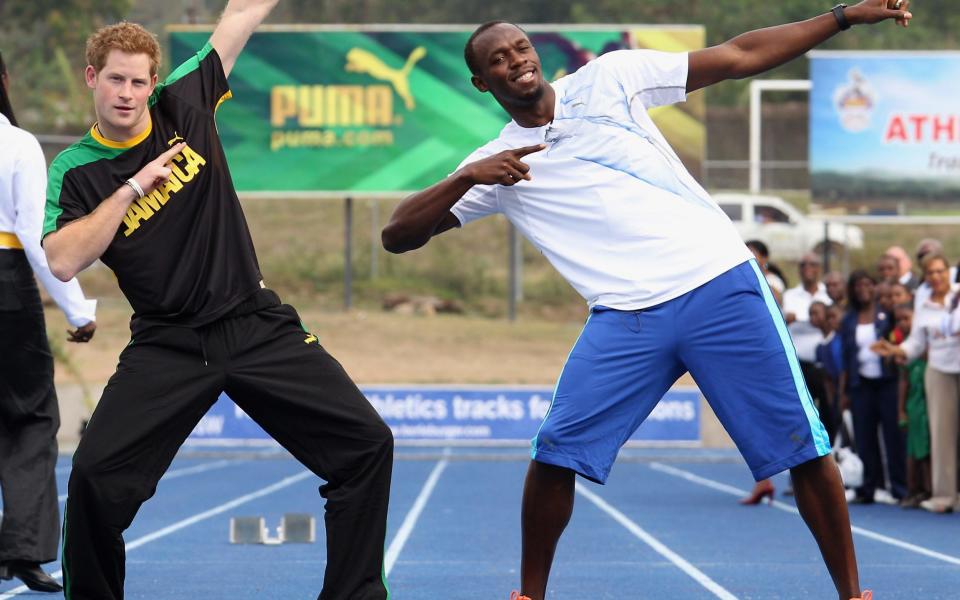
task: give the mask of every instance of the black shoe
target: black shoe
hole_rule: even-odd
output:
[[[875,501],[872,495],[861,495],[857,494],[848,504],[869,505],[874,504]]]
[[[63,590],[62,586],[58,582],[43,571],[38,563],[18,561],[12,561],[5,564],[8,575],[18,578],[30,589],[34,591],[45,592],[59,592]]]

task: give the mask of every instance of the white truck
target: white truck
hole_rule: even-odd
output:
[[[711,195],[733,222],[744,241],[754,239],[762,241],[768,246],[773,260],[797,260],[805,253],[811,251],[824,253],[825,219],[806,216],[786,201],[779,197],[734,193],[719,193]],[[843,256],[848,251],[863,250],[863,230],[857,226],[834,222],[827,222],[826,237],[830,245],[830,253],[835,257]]]

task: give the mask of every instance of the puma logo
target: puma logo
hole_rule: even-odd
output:
[[[174,137],[167,141],[168,146],[172,146],[177,143],[181,141],[185,141],[185,139],[179,135],[179,133],[175,131],[174,136]]]
[[[376,79],[390,83],[398,95],[402,98],[407,109],[412,111],[415,107],[415,100],[410,91],[409,76],[415,64],[427,55],[427,50],[421,46],[417,46],[411,53],[407,59],[405,65],[400,69],[393,68],[384,63],[381,59],[370,52],[360,48],[353,48],[347,52],[347,63],[345,67],[346,71],[351,72],[367,73]]]
[[[305,339],[304,342],[306,344],[314,343],[318,342],[318,338],[316,336],[312,334],[308,334]]]

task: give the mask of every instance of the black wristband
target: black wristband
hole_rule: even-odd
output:
[[[840,3],[831,10],[836,20],[840,30],[843,31],[850,29],[851,25],[844,14],[844,10],[848,5]]]

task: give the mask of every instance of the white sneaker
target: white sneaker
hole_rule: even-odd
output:
[[[928,499],[921,502],[919,507],[929,512],[940,514],[949,513],[953,511],[953,506],[945,506],[932,499]]]
[[[884,489],[877,489],[874,493],[874,502],[889,505],[895,505],[899,502],[888,490]]]

